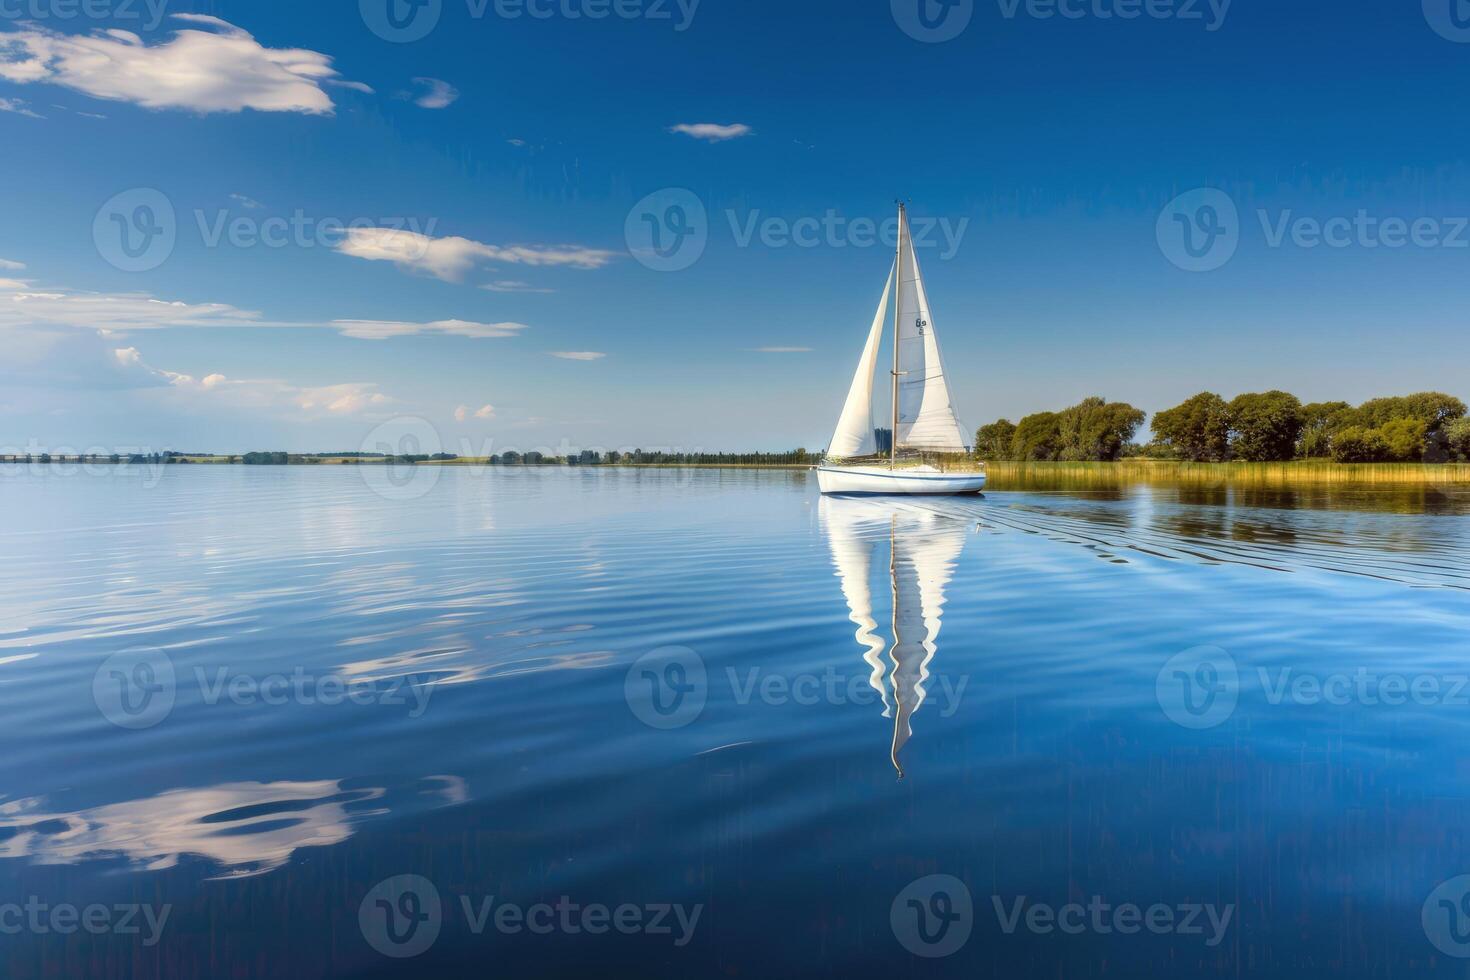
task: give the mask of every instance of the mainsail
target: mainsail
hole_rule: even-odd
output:
[[[963,427],[956,418],[931,313],[905,212],[900,210],[898,251],[837,427],[827,450],[833,460],[873,455],[879,451],[873,420],[873,400],[877,363],[892,295],[895,313],[896,374],[892,379],[897,388],[896,411],[896,448],[961,454],[967,450]]]
[[[828,449],[828,454],[835,458],[857,457],[877,453],[877,447],[872,415],[873,392],[877,360],[893,284],[894,271],[891,270],[865,347],[855,375],[839,422]]]
[[[899,420],[897,438],[899,447],[941,452],[965,452],[966,446],[963,430],[956,417],[922,276],[905,216],[900,217],[900,261],[902,276],[898,291]]]

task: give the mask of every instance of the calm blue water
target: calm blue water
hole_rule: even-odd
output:
[[[5,473],[0,602],[0,969],[6,977],[436,975],[1136,977],[1140,976],[1465,977],[1470,959],[1470,791],[1470,501],[1451,490],[995,492],[976,500],[822,501],[806,472],[447,469],[424,496],[397,500],[347,468],[176,467],[148,476]]]

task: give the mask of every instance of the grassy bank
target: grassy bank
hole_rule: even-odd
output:
[[[1170,485],[1238,485],[1259,487],[1317,485],[1417,485],[1470,484],[1470,464],[1340,464],[1329,461],[1303,461],[1268,463],[1195,463],[1147,460],[1125,460],[1117,462],[989,462],[990,487],[998,489],[1035,487],[1039,484],[1113,486],[1134,483]]]

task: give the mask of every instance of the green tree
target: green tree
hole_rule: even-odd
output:
[[[1065,460],[1089,460],[1116,461],[1145,418],[1145,413],[1125,403],[1110,403],[1100,397],[1089,397],[1079,404],[1063,410],[1057,417],[1060,440],[1059,458]]]
[[[1406,396],[1374,399],[1364,403],[1353,414],[1353,424],[1365,428],[1380,428],[1389,422],[1401,419],[1416,419],[1424,421],[1429,432],[1439,432],[1447,422],[1464,417],[1468,412],[1464,402],[1453,396],[1439,392],[1422,392]]]
[[[1391,461],[1402,462],[1421,462],[1425,455],[1428,424],[1423,418],[1400,418],[1389,422],[1373,431],[1384,442],[1386,449],[1386,458]]]
[[[1461,418],[1446,424],[1444,431],[1448,450],[1461,460],[1470,461],[1470,418]]]
[[[1296,454],[1299,458],[1324,458],[1331,456],[1331,442],[1333,434],[1349,424],[1353,410],[1346,401],[1309,403],[1302,408],[1303,427]]]
[[[1061,434],[1058,413],[1044,412],[1024,417],[1017,426],[1012,445],[1012,459],[1028,461],[1050,461],[1058,459],[1061,447]]]
[[[1242,394],[1232,401],[1228,408],[1231,419],[1231,453],[1234,458],[1252,462],[1262,462],[1288,460],[1294,457],[1299,436],[1303,427],[1302,406],[1299,400],[1289,393],[1275,390],[1269,392]]]
[[[981,427],[977,430],[975,445],[977,455],[982,459],[999,460],[1010,458],[1017,426],[1005,418]]]
[[[1214,393],[1204,392],[1171,409],[1156,414],[1151,425],[1158,441],[1168,447],[1182,459],[1193,461],[1218,462],[1227,458],[1231,423],[1229,408],[1222,398]]]
[[[1370,430],[1357,426],[1350,426],[1335,433],[1332,444],[1332,455],[1334,460],[1341,463],[1368,463],[1385,461],[1390,450],[1381,433],[1377,430]]]

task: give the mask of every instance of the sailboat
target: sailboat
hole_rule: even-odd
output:
[[[899,205],[897,253],[846,401],[823,463],[818,468],[818,484],[823,494],[959,494],[980,492],[987,482],[984,467],[966,459],[959,468],[937,468],[932,462],[968,453],[963,429],[956,417],[904,204]],[[893,348],[891,426],[887,431],[887,452],[880,450],[878,429],[873,425],[873,400],[879,350],[892,300]]]

